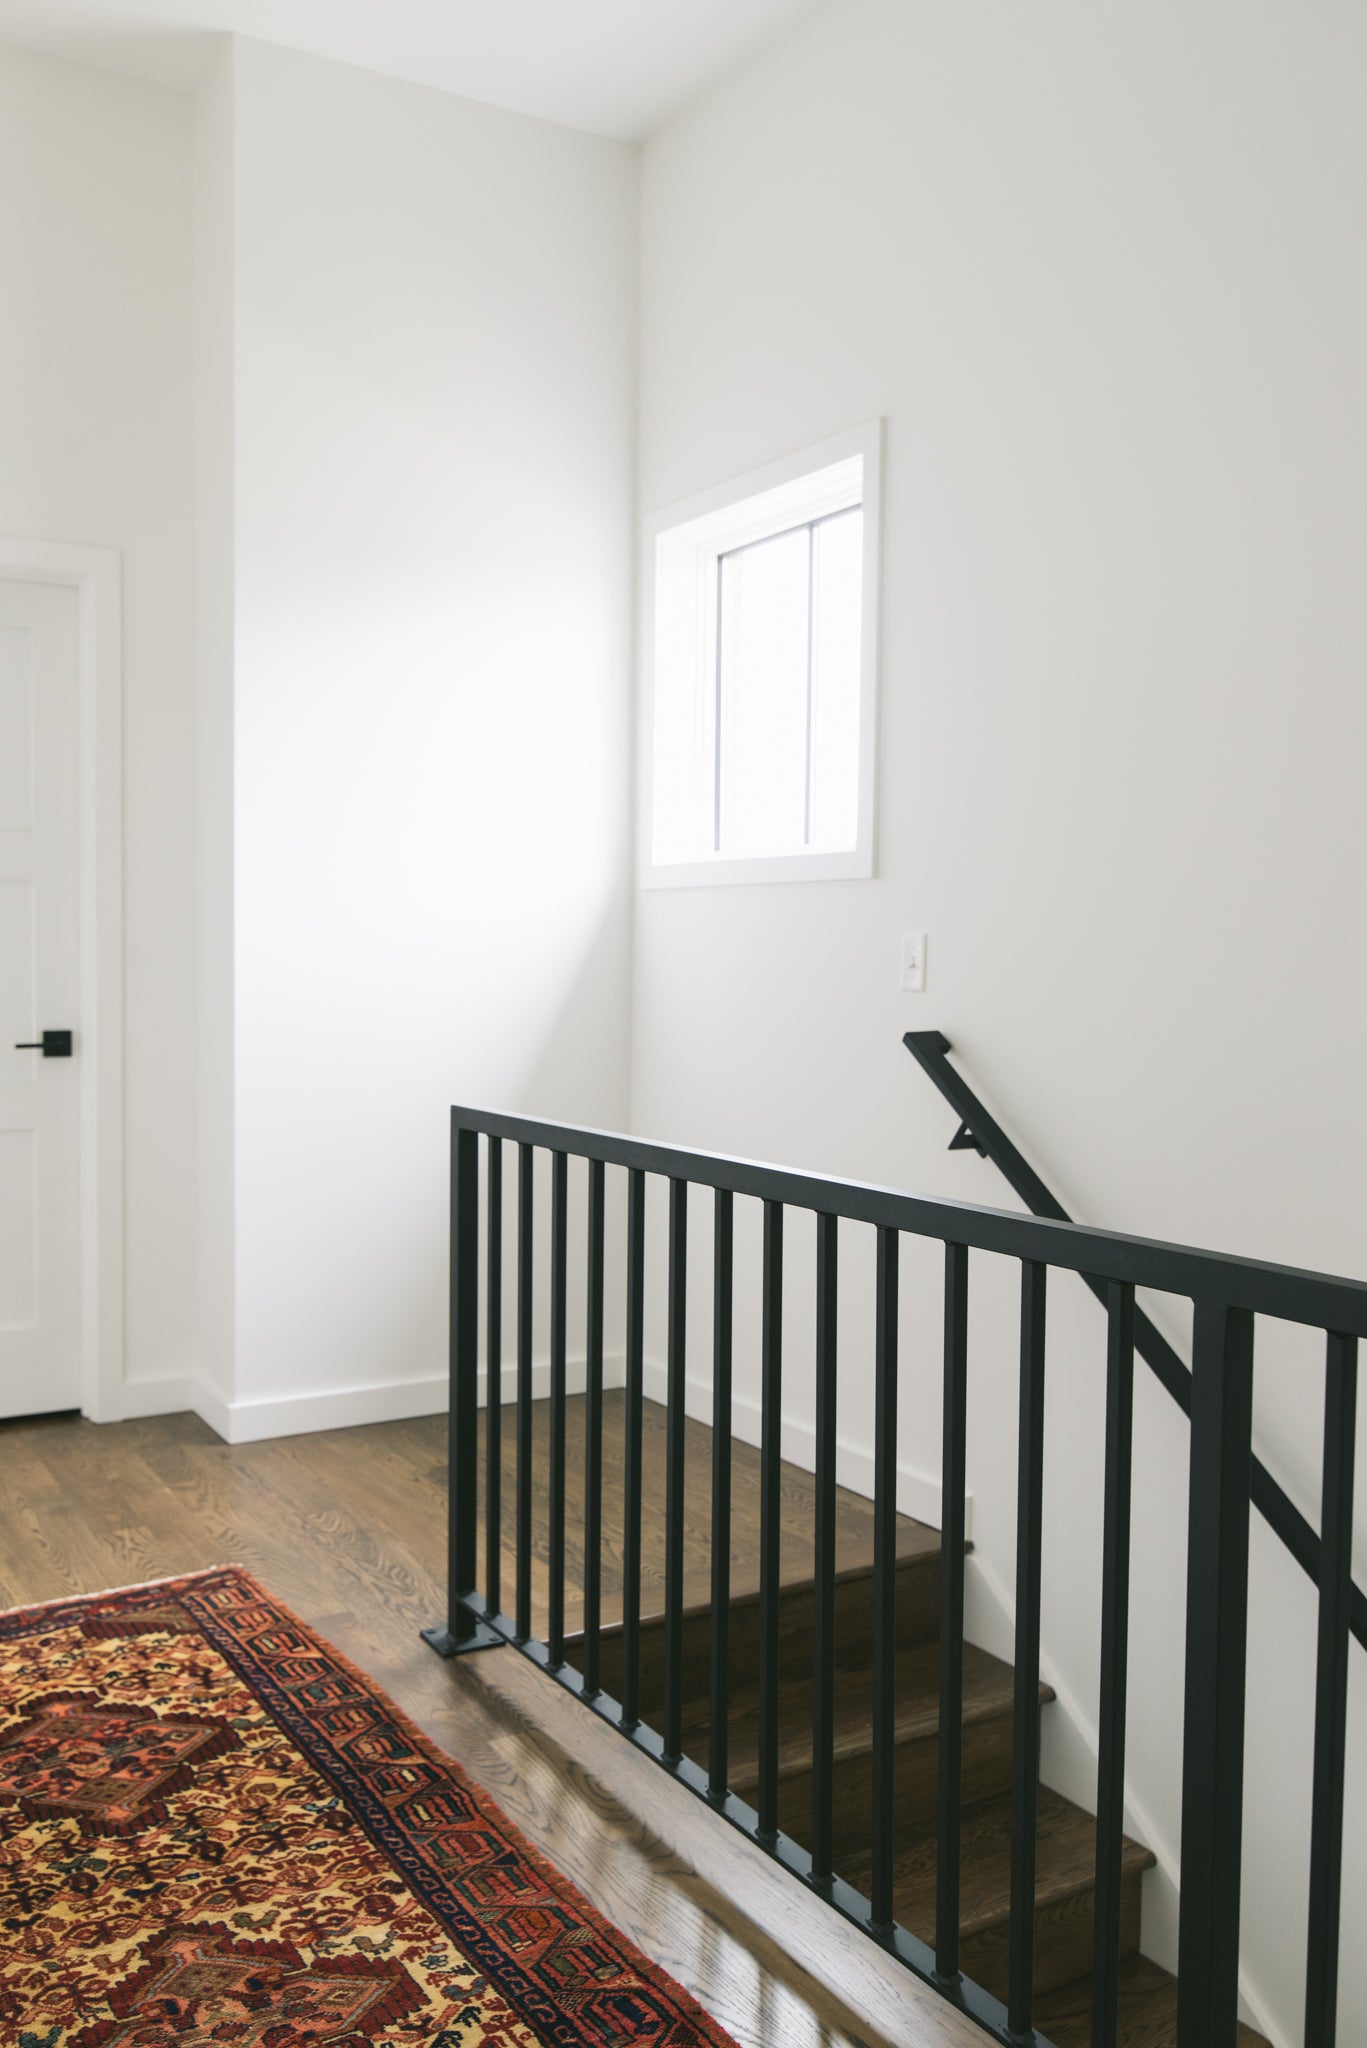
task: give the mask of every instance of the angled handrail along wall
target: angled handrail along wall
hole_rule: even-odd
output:
[[[975,1149],[995,1166],[1034,1215],[1066,1223],[1073,1220],[958,1071],[949,1064],[950,1040],[934,1030],[904,1033],[904,1044],[962,1120],[949,1149]],[[1318,1584],[1321,1570],[1321,1540],[1257,1454],[1251,1459],[1251,1500],[1309,1578]],[[1172,1345],[1142,1309],[1135,1312],[1134,1348],[1186,1416],[1191,1415],[1191,1371]],[[1353,1583],[1349,1593],[1350,1627],[1360,1644],[1367,1648],[1367,1593]],[[1080,1276],[1103,1305],[1107,1299],[1105,1285],[1085,1273]]]

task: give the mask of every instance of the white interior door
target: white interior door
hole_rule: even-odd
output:
[[[40,1413],[80,1406],[80,1117],[79,1084],[80,849],[78,599],[71,587],[0,577],[0,1416]],[[61,1030],[74,1033],[73,1055],[64,1058],[21,1047]]]

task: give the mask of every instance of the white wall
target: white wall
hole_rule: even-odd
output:
[[[124,633],[126,1388],[113,1394],[116,1411],[178,1404],[195,1358],[196,1012],[194,950],[194,800],[192,468],[191,106],[182,96],[0,47],[0,533],[118,548],[123,564]]]
[[[262,45],[225,41],[198,100],[0,50],[3,311],[0,333],[0,530],[122,548],[126,631],[128,1389],[123,1410],[196,1404],[214,1425],[239,1436],[441,1406],[445,1389],[445,1111],[460,1098],[621,1124],[627,1120],[629,684],[634,473],[637,157],[635,150]]]
[[[452,1101],[534,1108],[600,1125],[626,1122],[628,893],[626,859],[633,480],[637,155],[630,149],[327,62],[244,41],[232,51],[234,562],[233,636],[236,1373],[229,1427],[236,1437],[440,1406],[445,1377],[446,1108]]]
[[[879,878],[872,883],[655,891],[637,900],[632,1115],[642,1133],[1005,1205],[1004,1187],[976,1158],[943,1154],[953,1120],[898,1043],[903,1029],[937,1024],[1026,1149],[1084,1220],[1350,1272],[1364,1266],[1363,913],[1367,494],[1363,490],[1367,131],[1360,118],[1367,27],[1354,9],[1221,0],[1110,10],[1059,0],[1026,10],[843,0],[693,107],[646,148],[643,193],[641,510],[662,506],[878,413],[887,417]],[[1299,2040],[1313,1607],[1309,1589],[1260,1531],[1255,1535],[1246,1932],[1250,1986],[1283,2041]],[[1102,1326],[1062,1281],[1055,1286],[1045,1657],[1070,1706],[1048,1760],[1056,1779],[1081,1788],[1095,1679]],[[1179,1649],[1186,1431],[1141,1372],[1132,1756],[1137,1818],[1171,1865],[1178,1835]],[[970,1481],[975,1498],[976,1628],[1000,1641],[1000,1594],[1013,1584],[1014,1328],[1009,1276],[993,1275],[977,1301]],[[1315,1348],[1270,1335],[1258,1387],[1259,1446],[1302,1504],[1315,1512],[1322,1382]],[[935,1467],[937,1281],[925,1272],[904,1457]],[[897,992],[902,929],[930,931],[928,995]],[[1367,1788],[1357,1767],[1347,1898],[1367,1885]],[[1343,2024],[1367,2025],[1367,1961],[1348,1944]],[[1172,1892],[1159,1881],[1146,1909],[1148,1943],[1170,1954]],[[856,1437],[869,1413],[852,1345],[843,1390]],[[1355,1652],[1354,1749],[1366,1753],[1361,1657]]]

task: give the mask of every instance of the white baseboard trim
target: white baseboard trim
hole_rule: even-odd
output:
[[[446,1409],[447,1377],[442,1374],[402,1381],[314,1391],[255,1400],[234,1400],[225,1404],[224,1426],[215,1425],[230,1444],[243,1444],[274,1438],[436,1414]]]
[[[897,1486],[897,1510],[936,1529],[941,1526],[942,1490],[939,1478],[899,1464]],[[874,1495],[874,1461],[871,1449],[842,1439],[837,1441],[836,1474],[838,1484],[870,1500]],[[784,1459],[808,1472],[815,1471],[815,1427],[802,1419],[784,1415],[780,1442]],[[735,1393],[732,1406],[733,1435],[756,1448],[761,1441],[761,1411],[758,1402]],[[712,1383],[689,1375],[685,1384],[685,1408],[689,1417],[710,1425],[712,1418]],[[667,1377],[665,1365],[647,1359],[644,1370],[645,1397],[662,1405],[666,1401]],[[972,1494],[965,1499],[965,1535],[972,1537]]]
[[[231,1404],[218,1388],[203,1380],[195,1381],[195,1397],[192,1405],[202,1421],[225,1441],[230,1441]]]
[[[603,1384],[606,1391],[625,1387],[625,1356],[604,1354]],[[583,1394],[587,1387],[587,1361],[580,1357],[567,1359],[566,1374],[567,1393]],[[533,1361],[533,1399],[548,1398],[551,1390],[549,1360]],[[517,1398],[517,1366],[505,1362],[502,1371],[501,1403],[506,1406]],[[479,1374],[478,1399],[481,1408],[487,1404],[487,1372],[481,1367]]]
[[[125,1382],[107,1392],[101,1423],[113,1423],[186,1413],[196,1414],[218,1435],[229,1441],[231,1405],[218,1390],[197,1375],[186,1374],[142,1381]]]
[[[187,1412],[199,1412],[201,1383],[195,1376],[186,1374],[151,1380],[127,1382],[108,1390],[105,1404],[107,1412],[103,1419],[113,1421],[131,1420]]]
[[[448,1374],[444,1372],[405,1380],[222,1403],[220,1419],[214,1419],[200,1406],[197,1412],[230,1443],[239,1444],[292,1435],[445,1413],[448,1405]],[[586,1389],[586,1361],[582,1357],[566,1361],[567,1392],[580,1395]],[[533,1399],[550,1396],[550,1361],[541,1358],[533,1363]],[[604,1358],[604,1387],[615,1388],[624,1385],[624,1361],[619,1357]],[[502,1400],[505,1405],[516,1397],[516,1366],[504,1365],[502,1377]],[[479,1406],[486,1405],[486,1373],[482,1367],[479,1376]]]

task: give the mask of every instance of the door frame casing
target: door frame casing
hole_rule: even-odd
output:
[[[0,536],[0,576],[73,588],[78,603],[80,997],[78,1027],[80,1110],[80,1379],[82,1412],[96,1422],[118,1418],[124,1379],[123,970],[122,689],[121,558],[117,549]]]

